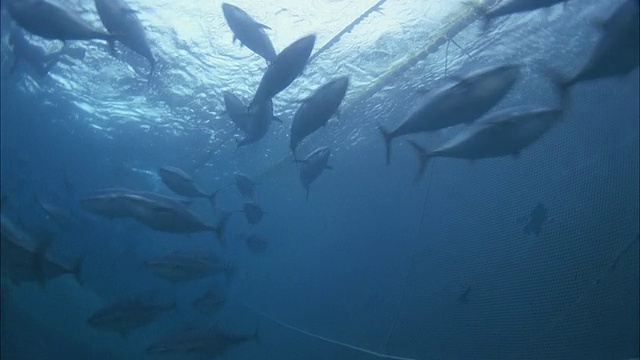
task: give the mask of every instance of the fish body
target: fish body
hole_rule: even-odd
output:
[[[256,21],[248,14],[243,10],[236,6],[224,2],[222,5],[223,14],[227,23],[234,34],[233,40],[238,40],[245,46],[258,55],[265,59],[269,63],[273,62],[277,55],[273,45],[267,34],[265,33],[264,29],[269,29],[269,27]]]
[[[157,355],[161,356],[174,355],[192,356],[197,355],[206,358],[218,358],[224,356],[230,349],[248,341],[258,339],[258,327],[254,334],[237,334],[219,330],[214,328],[203,330],[189,330],[167,336],[152,344],[146,350],[147,355]]]
[[[180,169],[172,166],[159,167],[158,174],[165,185],[176,194],[188,197],[197,198],[208,198],[213,206],[215,206],[215,200],[217,193],[207,194],[202,191],[196,184],[193,178]]]
[[[230,92],[224,92],[223,97],[224,97],[225,111],[226,113],[232,121],[239,129],[245,133],[248,133],[248,126],[249,118],[247,115],[247,108],[243,101],[239,97],[234,94]]]
[[[379,127],[385,141],[387,165],[390,163],[390,151],[391,141],[395,138],[404,135],[425,132],[431,132],[465,123],[469,124],[481,117],[502,100],[513,87],[521,75],[520,65],[508,65],[491,66],[472,71],[462,75],[453,77],[449,81],[427,93],[419,102],[396,129],[392,131]]]
[[[193,308],[201,312],[206,314],[210,314],[215,313],[222,309],[226,303],[226,298],[222,290],[217,288],[215,288],[208,291],[204,294],[195,300],[192,304]]]
[[[418,155],[420,164],[416,178],[418,182],[426,168],[428,159],[435,157],[443,157],[473,160],[506,156],[517,156],[524,149],[542,137],[562,116],[562,110],[557,108],[538,108],[518,107],[511,108],[488,115],[482,123],[463,132],[435,150],[428,151],[413,141],[409,141]]]
[[[271,99],[280,92],[289,86],[297,77],[301,75],[307,63],[314,45],[316,37],[315,35],[309,35],[297,40],[279,53],[264,73],[253,99],[252,103],[259,104]]]
[[[190,201],[180,199],[156,193],[143,191],[139,191],[121,188],[107,188],[98,191],[93,195],[80,199],[81,206],[86,210],[95,214],[111,219],[133,217],[130,201],[126,198],[131,195],[141,196],[146,198],[166,205],[170,207],[185,207],[189,205]]]
[[[242,212],[244,212],[246,220],[250,224],[256,224],[260,222],[263,217],[264,212],[260,206],[256,203],[252,201],[245,201]]]
[[[270,99],[263,102],[253,102],[248,109],[246,115],[248,119],[246,126],[247,128],[245,137],[237,142],[238,147],[245,146],[256,142],[262,139],[267,134],[271,124],[274,121],[282,122],[273,115],[273,103]]]
[[[245,239],[246,244],[248,248],[252,253],[257,254],[263,253],[267,250],[269,242],[267,238],[261,235],[256,234],[252,234]]]
[[[301,183],[306,190],[308,199],[309,187],[322,173],[325,169],[333,169],[327,164],[330,156],[330,149],[327,147],[320,147],[311,153],[303,160],[296,160],[302,163],[300,171],[300,179]]]
[[[139,299],[115,302],[93,313],[87,322],[91,327],[102,330],[111,331],[118,333],[125,338],[130,331],[143,327],[151,323],[160,317],[164,313],[171,310],[175,310],[176,304],[166,306],[146,304]]]
[[[322,86],[313,94],[308,98],[304,100],[294,116],[291,128],[290,143],[290,148],[294,155],[298,145],[304,138],[325,125],[330,118],[335,115],[346,94],[349,83],[349,78],[345,76],[337,78]]]
[[[101,39],[111,41],[116,37],[104,31],[93,28],[86,22],[75,12],[60,5],[55,4],[46,0],[9,0],[7,6],[8,11],[11,16],[19,26],[31,33],[46,39],[55,39],[63,41],[70,40],[78,40]]]
[[[43,286],[48,281],[63,275],[68,274],[74,275],[77,282],[81,284],[81,280],[80,276],[82,260],[81,259],[73,265],[66,264],[46,252],[47,249],[50,244],[50,240],[42,240],[38,243],[27,233],[18,228],[19,227],[2,214],[0,227],[1,235],[1,249],[0,253],[2,257],[1,263],[3,276],[7,276],[14,284],[18,285],[23,282],[38,282]]]
[[[608,20],[602,24],[602,33],[587,62],[578,73],[560,85],[564,89],[570,88],[577,83],[610,77],[627,75],[639,66],[640,40],[639,32],[640,24],[639,7],[636,0],[628,0],[615,10]]]
[[[241,173],[236,172],[234,175],[235,181],[236,186],[241,195],[245,198],[249,199],[253,199],[255,194],[255,188],[256,184],[246,175]]]
[[[152,73],[155,67],[156,61],[151,51],[147,38],[146,33],[135,11],[123,0],[95,0],[96,9],[103,24],[109,33],[114,34],[117,40],[127,47],[145,58],[150,64]]]
[[[231,264],[215,253],[187,252],[174,252],[174,253],[158,258],[146,261],[144,265],[157,276],[169,282],[174,283],[183,282],[201,279],[213,276],[220,273],[224,273],[229,278],[233,270]]]

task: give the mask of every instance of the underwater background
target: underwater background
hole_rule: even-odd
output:
[[[258,340],[239,345],[223,356],[227,359],[373,359],[385,355],[416,359],[623,359],[639,357],[639,160],[639,81],[637,68],[626,76],[581,83],[571,89],[563,120],[518,156],[470,161],[444,158],[432,159],[421,182],[413,183],[418,161],[406,141],[395,140],[389,167],[385,163],[385,145],[376,127],[397,127],[421,95],[417,91],[454,72],[504,61],[528,65],[522,79],[495,109],[518,105],[553,106],[561,101],[539,66],[549,66],[571,75],[585,62],[600,33],[594,22],[607,18],[622,1],[570,0],[565,4],[500,19],[487,32],[481,32],[477,14],[461,1],[238,1],[234,3],[272,28],[267,31],[277,51],[310,32],[318,36],[305,72],[274,99],[274,109],[284,124],[273,123],[266,137],[253,145],[237,148],[238,131],[224,113],[223,91],[232,91],[248,102],[266,68],[265,61],[233,41],[217,1],[132,1],[158,62],[149,81],[146,60],[120,46],[117,58],[110,55],[105,41],[73,41],[69,47],[83,50],[84,56],[62,60],[43,78],[23,64],[9,72],[6,38],[11,26],[9,14],[2,14],[1,151],[2,215],[31,229],[31,236],[53,238],[49,251],[67,262],[82,258],[81,283],[65,275],[41,285],[36,282],[16,284],[2,274],[2,357],[8,359],[142,359],[149,344],[181,330],[219,326],[249,335],[259,328]],[[134,221],[98,217],[81,208],[79,200],[100,189],[117,187],[172,194],[156,173],[161,166],[176,166],[191,175],[205,192],[219,190],[214,211],[206,201],[195,200],[192,209],[213,225],[224,211],[240,210],[244,202],[233,184],[236,171],[247,174],[257,183],[255,200],[265,211],[263,220],[253,226],[235,211],[227,224],[225,255],[231,259],[235,273],[227,280],[219,276],[171,285],[145,268],[144,262],[176,251],[221,250],[212,232],[188,235],[157,232]],[[308,201],[288,146],[289,128],[299,103],[323,83],[345,74],[351,81],[339,115],[305,140],[298,150],[302,157],[322,145],[332,149],[328,169],[310,186]],[[158,304],[176,304],[176,308],[126,336],[91,328],[87,321],[97,310],[115,301],[135,297]],[[225,288],[226,302],[220,310],[203,316],[191,303],[213,286]],[[461,131],[466,124],[431,133],[406,136],[434,148]],[[91,1],[64,1],[95,26],[101,25]],[[269,239],[265,252],[252,252],[244,239],[254,233]],[[50,51],[60,48],[60,43],[31,36],[32,42]],[[43,209],[46,203],[66,212],[60,219]],[[304,332],[349,345],[336,344]]]

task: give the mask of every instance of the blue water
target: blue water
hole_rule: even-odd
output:
[[[411,185],[418,161],[403,140],[394,140],[391,166],[384,166],[384,146],[375,126],[396,127],[419,96],[415,91],[451,72],[497,61],[548,64],[572,74],[587,57],[598,35],[590,21],[610,14],[615,5],[587,0],[503,20],[488,34],[480,35],[474,22],[454,37],[473,58],[446,43],[424,56],[418,56],[425,40],[442,36],[436,24],[455,22],[464,6],[390,1],[321,53],[291,87],[276,97],[275,107],[285,124],[274,124],[264,140],[235,152],[236,130],[222,111],[222,90],[235,90],[248,101],[265,67],[263,59],[233,45],[217,2],[184,5],[139,3],[141,17],[160,61],[157,76],[147,84],[145,62],[124,49],[122,59],[113,59],[100,41],[76,42],[72,46],[86,48],[85,60],[59,65],[42,81],[23,64],[11,75],[3,64],[1,106],[1,194],[9,196],[3,214],[55,235],[51,252],[63,260],[83,258],[82,287],[69,276],[58,277],[43,288],[33,282],[16,286],[2,277],[2,356],[7,359],[142,359],[147,346],[171,332],[219,325],[250,334],[259,323],[260,339],[232,349],[226,359],[373,359],[377,356],[292,330],[278,321],[329,339],[382,354],[419,359],[623,359],[639,357],[638,292],[639,77],[637,69],[628,76],[580,84],[573,89],[565,120],[517,157],[475,161],[437,159],[431,162],[422,182]],[[234,171],[245,172],[258,182],[255,199],[267,213],[260,224],[249,226],[240,213],[234,213],[226,233],[228,254],[237,270],[227,287],[228,302],[218,314],[202,317],[190,304],[221,279],[216,278],[171,285],[152,275],[142,263],[176,250],[220,250],[212,233],[181,235],[158,233],[132,220],[107,220],[86,212],[77,201],[103,187],[124,187],[172,195],[155,173],[158,167],[167,165],[183,168],[207,193],[220,188],[216,211],[204,200],[196,200],[194,210],[211,224],[225,211],[240,210],[243,201],[232,184]],[[321,145],[332,148],[330,166],[311,186],[307,202],[296,166],[288,156],[288,132],[299,100],[330,79],[343,73],[353,77],[340,117],[305,140],[299,151],[305,155]],[[285,3],[269,11],[254,2],[236,3],[275,28],[270,34],[278,51],[305,33],[318,32],[317,49],[376,2]],[[91,328],[86,321],[95,311],[116,300],[138,297],[165,304],[176,301],[178,308],[123,339],[117,334]],[[558,104],[549,81],[531,65],[523,82],[497,107]],[[69,212],[70,222],[54,223],[33,201],[34,197]],[[462,130],[462,126],[432,134],[407,137],[435,147]],[[255,232],[271,240],[264,254],[252,254],[242,239]],[[549,211],[537,234],[524,231],[538,203]],[[90,11],[83,16],[97,22],[90,6],[68,3]],[[34,42],[52,50],[60,45],[33,38]],[[3,40],[7,34],[6,14],[2,14]],[[468,302],[458,301],[469,286]],[[4,40],[2,57],[9,56]]]

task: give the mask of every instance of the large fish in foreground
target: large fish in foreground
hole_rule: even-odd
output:
[[[502,100],[513,87],[521,75],[520,65],[501,65],[487,67],[458,76],[452,77],[449,81],[425,94],[416,107],[409,113],[398,127],[392,131],[388,131],[380,125],[379,129],[384,138],[386,151],[386,163],[390,163],[391,142],[394,138],[405,135],[423,132],[430,132],[465,123],[471,123],[481,117]]]
[[[227,354],[229,350],[241,344],[251,340],[258,340],[258,326],[253,334],[242,334],[232,333],[215,328],[203,330],[189,330],[167,336],[152,344],[146,350],[147,355],[171,356],[183,356],[190,359],[194,357],[198,359],[210,359],[221,358]]]
[[[311,153],[303,160],[296,160],[296,162],[302,163],[300,171],[300,180],[306,191],[306,198],[308,201],[309,187],[321,174],[326,169],[331,169],[333,168],[327,164],[330,156],[330,149],[327,147],[320,147]]]
[[[277,94],[289,86],[297,77],[301,75],[308,61],[316,40],[316,35],[309,35],[299,39],[281,51],[273,62],[269,65],[262,78],[251,103],[263,103],[271,99]]]
[[[419,161],[419,168],[415,180],[416,182],[420,180],[426,168],[428,160],[435,157],[445,157],[472,160],[508,156],[518,156],[521,151],[541,138],[555,123],[561,119],[563,113],[561,109],[555,108],[511,108],[489,115],[482,123],[468,129],[440,147],[429,152],[412,140],[408,141],[417,153]]]
[[[82,19],[79,14],[60,5],[55,4],[47,0],[8,0],[7,7],[9,13],[19,26],[33,34],[48,39],[55,39],[63,41],[72,40],[79,40],[100,39],[112,42],[116,36],[101,30],[95,29]]]
[[[87,322],[93,328],[115,332],[126,338],[129,332],[136,329],[147,325],[160,317],[160,315],[168,311],[177,309],[175,303],[169,306],[154,305],[145,303],[139,299],[115,302],[93,313]]]
[[[150,75],[153,74],[156,62],[148,43],[145,31],[135,11],[123,0],[95,0],[95,4],[100,18],[104,26],[111,34],[116,35],[115,39],[130,49],[142,56],[150,62]]]
[[[208,194],[201,190],[196,184],[194,179],[182,170],[178,168],[170,166],[159,167],[158,174],[165,185],[176,194],[188,197],[197,198],[208,198],[214,208],[215,206],[215,201],[218,191]]]
[[[157,276],[173,284],[206,278],[222,273],[229,279],[233,273],[233,267],[231,263],[215,253],[211,252],[175,252],[158,258],[149,260],[145,262],[146,267]]]
[[[266,60],[268,64],[274,61],[277,55],[273,45],[267,34],[265,33],[264,29],[270,29],[269,27],[256,21],[248,14],[243,10],[236,6],[227,3],[223,3],[222,8],[225,19],[233,33],[233,41],[238,40],[249,49]]]
[[[601,25],[602,33],[590,57],[580,71],[571,78],[560,82],[560,86],[564,91],[577,83],[610,77],[627,75],[639,66],[640,50],[640,25],[639,6],[637,0],[628,0],[617,8],[610,18]]]
[[[47,281],[66,274],[72,274],[78,283],[82,285],[81,278],[81,271],[82,259],[80,259],[73,265],[69,265],[57,259],[47,252],[50,242],[49,240],[41,240],[37,242],[26,232],[21,229],[4,215],[1,215],[0,231],[1,233],[1,248],[0,252],[1,256],[2,276],[8,277],[14,284],[19,285],[23,282],[37,282],[44,286]]]
[[[345,96],[349,82],[349,78],[345,76],[337,78],[322,86],[308,98],[304,100],[297,112],[295,113],[291,128],[290,143],[290,149],[294,154],[299,144],[304,138],[325,125],[330,118],[336,114],[341,103]]]

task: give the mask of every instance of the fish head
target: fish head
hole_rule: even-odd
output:
[[[284,57],[293,59],[297,59],[301,58],[308,59],[312,51],[315,44],[316,38],[316,34],[310,34],[295,41],[287,47],[281,51],[281,52],[278,56],[280,59]]]
[[[225,2],[223,2],[221,6],[222,8],[223,14],[227,20],[240,16],[244,15],[245,13],[243,10],[236,6]]]

